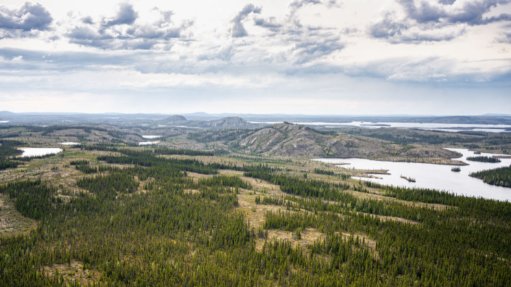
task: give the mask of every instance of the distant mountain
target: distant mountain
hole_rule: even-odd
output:
[[[176,123],[177,122],[184,122],[188,121],[187,118],[181,115],[174,115],[167,117],[161,120],[164,122]]]
[[[207,126],[212,128],[231,129],[243,129],[248,128],[252,126],[250,123],[239,117],[227,117],[218,120],[214,120],[206,122]]]

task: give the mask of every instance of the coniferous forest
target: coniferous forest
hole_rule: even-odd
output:
[[[507,187],[511,187],[511,167],[503,167],[501,168],[500,168],[473,173],[472,172],[471,176],[481,179],[486,183],[499,186]]]
[[[47,181],[27,179],[14,180],[1,186],[0,193],[14,204],[16,210],[23,216],[37,221],[37,227],[29,233],[0,237],[0,286],[62,286],[69,285],[132,286],[507,286],[511,280],[511,203],[462,197],[430,190],[414,190],[379,186],[350,179],[330,172],[316,171],[298,173],[282,166],[266,164],[262,159],[257,163],[206,163],[197,159],[169,158],[167,151],[124,149],[111,149],[112,154],[71,161],[69,165],[80,175],[75,184],[82,192],[71,194]],[[61,273],[77,263],[89,272],[86,279],[77,280],[80,271],[74,270],[74,277]],[[262,217],[262,224],[256,225],[251,219],[259,213]],[[88,154],[92,150],[83,148],[82,153]],[[376,189],[380,190],[379,196],[373,196]],[[248,209],[244,209],[248,202],[253,203]]]

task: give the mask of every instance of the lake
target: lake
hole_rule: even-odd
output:
[[[142,138],[147,139],[156,139],[161,138],[161,135],[142,135]]]
[[[18,148],[23,152],[21,156],[21,157],[25,158],[32,157],[38,157],[55,154],[62,152],[62,148]]]
[[[138,145],[140,146],[155,145],[160,143],[160,141],[145,141],[143,142],[139,142]]]
[[[502,167],[511,165],[511,158],[501,158],[501,163],[486,163],[469,161],[465,158],[476,155],[474,152],[464,149],[448,149],[464,155],[460,158],[455,159],[469,164],[460,168],[461,172],[452,172],[451,169],[454,166],[418,163],[397,162],[379,161],[355,158],[347,159],[315,159],[318,161],[335,165],[344,168],[351,168],[365,170],[388,170],[389,175],[375,174],[373,178],[364,177],[360,179],[386,185],[414,188],[425,188],[439,190],[461,195],[491,199],[511,201],[511,188],[500,187],[487,184],[481,180],[476,178],[470,177],[469,174],[474,172]],[[417,181],[414,183],[400,177],[402,176],[412,178]],[[481,156],[500,156],[494,154],[482,153]]]
[[[61,145],[68,146],[77,146],[81,145],[80,143],[76,142],[64,142],[60,143]]]

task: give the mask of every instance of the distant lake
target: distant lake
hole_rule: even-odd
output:
[[[344,168],[351,168],[365,170],[388,170],[389,175],[373,174],[374,178],[368,178],[364,177],[359,179],[386,185],[414,188],[423,188],[439,190],[461,195],[491,199],[511,201],[511,188],[499,187],[486,184],[482,180],[468,176],[470,173],[502,167],[511,165],[511,158],[501,158],[501,163],[488,163],[468,161],[466,157],[475,156],[474,152],[464,149],[448,149],[463,154],[461,158],[455,159],[469,164],[465,166],[460,166],[461,172],[452,172],[451,169],[454,166],[418,163],[397,162],[379,161],[355,158],[347,159],[315,159],[322,162],[329,163]],[[416,179],[415,184],[404,179],[400,176]],[[500,155],[482,153],[481,156],[498,156]]]
[[[26,158],[31,157],[38,157],[55,154],[62,152],[62,148],[18,148],[23,152],[21,156],[22,157]]]
[[[139,142],[138,145],[140,146],[155,145],[160,143],[160,141],[145,141],[143,142]]]
[[[69,146],[78,146],[81,144],[77,142],[63,142],[59,144],[62,144],[60,145]]]
[[[142,135],[142,138],[147,139],[154,139],[161,138],[161,135]]]
[[[406,128],[413,129],[432,130],[450,132],[472,131],[479,132],[492,132],[494,133],[511,132],[511,125],[495,124],[461,124],[439,123],[419,123],[409,122],[411,123],[403,122],[367,122],[354,121],[350,122],[293,122],[294,124],[314,126],[332,127],[330,128],[346,126],[359,127],[371,129],[386,128]],[[275,124],[283,122],[252,122],[251,123]]]

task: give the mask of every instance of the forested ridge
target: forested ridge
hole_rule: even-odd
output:
[[[511,187],[511,167],[503,167],[501,168],[500,168],[473,173],[472,172],[471,176],[481,179],[486,183],[499,186],[507,187]]]
[[[119,155],[102,155],[97,157],[98,164],[83,160],[71,162],[84,176],[75,184],[87,192],[62,200],[58,195],[60,188],[41,180],[20,180],[1,185],[0,192],[9,197],[23,215],[38,220],[38,228],[27,235],[0,238],[0,286],[62,286],[67,284],[59,274],[49,276],[41,271],[44,267],[76,261],[82,262],[85,268],[99,272],[96,284],[110,286],[507,286],[511,280],[511,203],[455,196],[430,190],[414,190],[378,186],[374,184],[351,181],[322,170],[314,172],[337,179],[331,182],[290,173],[285,169],[263,164],[234,165],[213,163],[209,164],[193,159],[167,159],[159,151],[115,150]],[[240,192],[255,193],[255,187],[243,178],[277,185],[284,194],[279,196],[259,192],[255,203],[279,209],[266,212],[262,229],[255,229],[248,224],[246,215],[238,211]],[[261,249],[256,248],[257,242],[266,239],[270,230],[293,232],[295,238],[300,238],[310,228],[324,234],[323,238],[306,247],[295,246],[291,242],[267,240]],[[396,200],[448,206],[441,210],[357,196],[352,193],[369,194],[370,189],[381,189],[385,196]],[[361,234],[375,242],[374,247],[360,237],[342,234]],[[220,170],[236,170],[243,175],[222,175]],[[403,218],[406,222],[382,220],[383,216]],[[187,173],[196,173],[204,176],[195,181]],[[125,165],[125,168],[113,168],[108,164]]]

